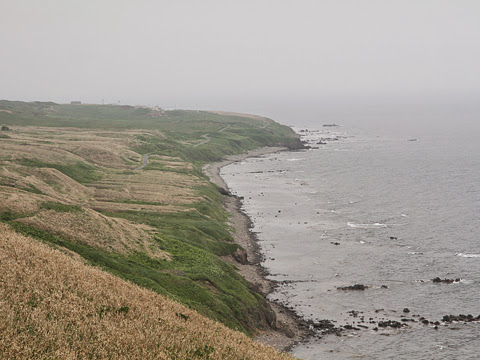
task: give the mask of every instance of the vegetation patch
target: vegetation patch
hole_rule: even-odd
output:
[[[20,188],[22,189],[22,190],[30,192],[36,194],[42,194],[42,191],[37,188],[37,187],[32,184],[28,184]]]
[[[71,205],[60,203],[49,201],[47,202],[42,203],[40,207],[43,209],[49,210],[53,210],[57,212],[61,212],[76,213],[81,212],[83,211],[82,207],[75,205]]]
[[[29,167],[42,168],[52,168],[56,169],[76,181],[82,184],[86,184],[94,182],[100,180],[102,177],[100,173],[91,165],[79,161],[74,164],[68,164],[48,163],[41,161],[37,159],[28,159],[26,158],[19,161],[19,164]]]

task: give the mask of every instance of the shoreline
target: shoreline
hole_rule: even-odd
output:
[[[203,171],[213,183],[225,190],[223,198],[223,206],[231,215],[229,222],[237,230],[232,235],[235,242],[243,248],[246,252],[235,256],[222,257],[223,259],[235,265],[244,278],[255,286],[257,291],[266,297],[278,286],[278,282],[265,278],[270,273],[262,266],[263,256],[256,235],[251,231],[252,221],[242,210],[242,198],[235,196],[230,193],[228,185],[220,175],[221,168],[232,163],[244,160],[251,157],[255,157],[290,150],[284,147],[263,147],[237,155],[231,155],[221,161],[205,165]],[[306,321],[290,309],[278,303],[266,300],[276,315],[275,328],[270,328],[266,330],[261,330],[253,339],[260,342],[273,347],[280,351],[289,351],[294,345],[314,335]]]

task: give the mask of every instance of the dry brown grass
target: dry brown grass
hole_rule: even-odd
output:
[[[0,186],[0,213],[7,212],[12,212],[22,214],[26,214],[38,211],[39,207],[39,201],[43,196],[24,192],[20,192],[14,188],[4,186]]]
[[[150,170],[128,174],[110,174],[100,181],[95,184],[95,198],[99,201],[122,201],[126,200],[131,201],[153,203],[169,205],[190,204],[199,200],[195,195],[194,187],[204,183],[189,175],[163,171]]]
[[[149,158],[149,163],[154,164],[159,164],[164,167],[168,169],[169,168],[176,170],[180,169],[191,170],[193,169],[193,165],[189,163],[180,160],[180,159],[173,157],[155,155],[151,155]]]
[[[76,143],[72,143],[65,145],[65,149],[87,161],[97,165],[117,169],[122,169],[128,166],[130,164],[125,159],[137,159],[139,155],[134,152],[126,150],[121,145],[111,144],[107,151],[105,144],[101,144],[85,142],[80,141]]]
[[[33,142],[33,140],[28,138],[19,138],[17,134],[9,135],[12,139],[0,141],[0,153],[3,159],[7,158],[12,161],[18,161],[24,159],[36,159],[43,162],[52,163],[54,162],[64,164],[73,164],[79,161],[82,161],[82,158],[60,148]]]
[[[132,168],[142,162],[142,155],[131,150],[132,145],[138,143],[134,135],[143,135],[165,137],[160,131],[131,130],[127,131],[106,131],[64,128],[14,127],[11,133],[11,139],[0,141],[0,212],[10,212],[27,216],[22,222],[78,242],[99,248],[122,253],[133,251],[142,251],[153,257],[164,257],[165,253],[159,250],[152,236],[145,231],[146,227],[123,220],[103,216],[98,212],[138,211],[163,213],[182,212],[190,209],[184,206],[199,201],[193,188],[203,184],[203,181],[189,174],[169,171],[153,170],[132,172]],[[86,185],[82,185],[55,168],[24,166],[24,158],[43,163],[73,165],[79,162],[95,166],[98,172],[102,174],[102,179]],[[191,170],[192,165],[174,157],[151,155],[150,160],[152,164],[161,164],[163,168]],[[50,201],[66,204],[81,206],[85,211],[74,214],[41,210],[41,204]]]
[[[90,188],[80,184],[56,169],[50,168],[28,168],[23,171],[29,175],[25,180],[29,183],[37,187],[42,193],[60,201],[64,201],[74,203],[87,203],[93,200],[94,190]]]
[[[14,129],[15,131],[11,133],[11,140],[0,143],[0,147],[3,157],[9,157],[13,160],[34,158],[44,162],[53,162],[67,164],[85,160],[90,163],[111,168],[119,169],[131,166],[130,161],[141,161],[140,155],[128,149],[128,145],[133,143],[132,132],[126,132],[120,135],[116,132],[108,133],[97,133],[93,131],[80,131],[76,129],[53,128],[59,131],[54,131],[50,128],[23,127]]]
[[[165,359],[207,359],[216,360],[243,359],[262,360],[293,359],[289,354],[280,354],[273,349],[253,341],[243,334],[233,331],[151,291],[141,288],[95,268],[89,267],[57,250],[14,232],[5,225],[0,224],[0,334],[0,353],[2,358],[15,359]]]
[[[152,229],[145,225],[135,224],[126,220],[117,218],[111,218],[98,213],[90,209],[86,208],[81,212],[70,213],[68,212],[57,212],[53,210],[41,210],[31,217],[23,218],[18,221],[53,234],[58,235],[63,238],[112,252],[120,253],[124,254],[133,251],[140,251],[154,258],[168,258],[168,255],[158,247],[157,243],[147,231]]]

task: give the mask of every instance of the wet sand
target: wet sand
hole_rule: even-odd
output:
[[[229,222],[237,230],[232,235],[236,243],[246,250],[247,262],[238,257],[225,257],[224,260],[233,263],[247,280],[256,286],[258,291],[265,296],[272,292],[277,285],[275,281],[266,279],[268,273],[262,265],[263,255],[260,250],[255,234],[251,232],[252,224],[251,219],[241,211],[241,198],[229,194],[224,196],[223,203],[225,208],[231,215]],[[277,303],[269,302],[276,315],[276,329],[259,332],[255,338],[256,340],[276,348],[281,351],[287,351],[300,341],[308,338],[311,334],[305,321],[289,309]],[[220,175],[220,170],[223,166],[249,158],[287,150],[286,148],[276,147],[264,147],[238,155],[229,156],[222,161],[206,165],[203,169],[212,182],[229,192],[228,186]]]

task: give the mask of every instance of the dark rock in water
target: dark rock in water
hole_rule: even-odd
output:
[[[442,279],[438,277],[437,277],[433,279],[432,278],[432,282],[437,283],[446,283],[448,284],[456,282],[460,282],[461,280],[460,278],[452,279],[446,279],[448,278]]]
[[[397,240],[397,237],[391,236],[390,235],[390,239],[393,240]]]
[[[362,284],[354,284],[356,285],[341,287],[336,288],[339,290],[364,290],[369,288],[369,287]]]
[[[404,308],[403,311],[404,313],[408,313],[411,311],[407,308]]]
[[[388,286],[386,285],[381,285],[381,288],[388,289]]]
[[[222,195],[231,196],[233,195],[227,190],[222,187],[217,187],[218,192],[222,194]]]
[[[331,242],[331,244],[336,245],[340,245],[340,243],[338,242]]]
[[[452,315],[445,315],[442,320],[443,321],[448,323],[455,322],[476,322],[480,321],[480,315],[479,315],[476,317],[470,314],[468,315],[459,314],[458,316]]]
[[[426,319],[424,320],[422,320],[422,322],[424,325],[428,325],[429,323],[430,322]]]
[[[317,329],[330,329],[335,327],[335,325],[329,320],[320,320],[319,322],[313,323],[313,327]]]
[[[347,313],[354,317],[359,317],[357,316],[361,313],[359,311],[351,310],[352,311],[348,311]]]
[[[336,328],[332,321],[324,319],[325,320],[312,321],[314,320],[307,320],[307,324],[310,328],[314,328],[319,334],[324,335],[331,334],[340,335],[341,328]]]
[[[405,324],[403,324],[397,321],[389,320],[387,321],[380,321],[378,322],[378,326],[383,328],[388,327],[396,328],[400,328],[403,326],[405,326]]]
[[[343,329],[352,330],[360,330],[360,328],[355,327],[351,325],[348,324],[343,326],[345,328]]]

